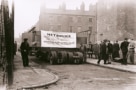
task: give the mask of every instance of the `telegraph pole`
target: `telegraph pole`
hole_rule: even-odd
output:
[[[7,65],[8,63],[7,68],[7,72],[8,76],[7,74],[8,80],[8,85],[12,85],[13,81],[13,38],[12,33],[13,35],[12,24],[12,20],[9,16],[9,12],[8,1],[6,0],[2,0],[3,4],[2,2],[3,6],[4,18],[4,23],[5,35],[5,39],[6,51],[6,55]]]
[[[14,0],[12,0],[12,16],[11,16],[12,20],[11,21],[12,21],[12,25],[11,25],[12,26],[12,43],[14,48]],[[13,52],[13,56],[14,56],[14,52]],[[13,48],[13,49],[15,49]],[[13,50],[13,51],[15,51]]]

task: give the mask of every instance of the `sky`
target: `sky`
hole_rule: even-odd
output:
[[[82,2],[84,2],[86,6],[85,9],[87,10],[89,9],[89,5],[90,3],[95,4],[95,2],[98,0],[14,0],[15,14],[15,38],[19,38],[17,37],[21,36],[22,33],[29,30],[33,25],[35,25],[39,18],[40,12],[40,6],[42,2],[43,4],[43,1],[46,2],[46,7],[49,8],[55,8],[55,9],[59,7],[59,5],[63,3],[64,1],[66,4],[66,8],[69,9],[76,9],[77,6],[79,8]],[[12,0],[8,0],[10,8],[11,10],[11,6]]]

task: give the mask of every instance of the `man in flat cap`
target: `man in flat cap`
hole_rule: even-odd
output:
[[[127,64],[127,59],[128,47],[129,43],[127,38],[125,38],[123,42],[122,42],[120,47],[123,55],[122,64],[128,65]]]
[[[104,39],[103,43],[100,45],[100,57],[97,62],[97,64],[100,64],[100,61],[103,60],[104,60],[104,64],[107,64],[108,56],[108,49],[107,45],[108,47],[107,43],[107,39]]]
[[[24,67],[29,66],[29,61],[28,57],[29,49],[29,45],[27,41],[29,39],[25,38],[24,37],[24,42],[22,42],[20,47],[21,51],[22,61],[23,59],[23,65]]]

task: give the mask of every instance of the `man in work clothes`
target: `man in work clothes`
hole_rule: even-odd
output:
[[[100,64],[100,61],[103,60],[104,60],[104,64],[108,64],[105,62],[107,62],[108,56],[108,50],[107,41],[106,38],[100,46],[100,58],[98,60],[97,64]]]
[[[127,64],[127,59],[128,47],[129,43],[127,38],[126,37],[122,43],[121,44],[121,48],[120,46],[123,56],[122,64],[128,65]]]
[[[95,57],[95,59],[99,59],[99,58],[100,54],[99,56],[100,52],[100,45],[97,43],[96,42],[93,46],[93,50]]]
[[[119,45],[117,40],[113,45],[113,59],[116,59],[114,58],[119,57],[119,48],[120,50]]]
[[[83,54],[84,62],[86,62],[86,46],[81,43],[80,46],[80,50]]]
[[[109,39],[108,41],[108,64],[111,64],[112,56],[113,50],[113,46],[110,41]]]
[[[91,42],[90,41],[88,50],[89,56],[90,59],[90,55],[92,59],[93,51],[93,46]]]
[[[132,64],[134,64],[134,60],[135,48],[135,44],[133,40],[134,39],[132,39],[129,44],[128,49],[128,57]]]
[[[24,42],[22,42],[20,47],[21,51],[22,61],[23,59],[23,65],[24,67],[29,66],[29,61],[28,57],[29,49],[29,45],[27,41],[27,37],[26,39],[25,37]]]

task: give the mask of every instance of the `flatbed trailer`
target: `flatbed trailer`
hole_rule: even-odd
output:
[[[56,32],[41,30],[42,31],[35,31],[23,33],[22,38],[22,39],[27,38],[31,48],[30,52],[33,51],[35,52],[35,56],[43,60],[47,61],[51,64],[62,64],[71,63],[78,64],[85,63],[86,61],[86,56],[85,58],[83,54],[80,50],[79,47],[81,43],[84,44],[86,43],[87,39],[86,37],[81,37],[77,37],[76,38],[76,34],[64,32]],[[49,38],[49,35],[48,37],[46,36],[48,32],[52,33],[55,33],[57,35],[59,34],[57,33],[61,33],[58,35],[62,35],[60,34],[65,35],[64,39],[63,36],[60,40],[64,41],[63,42],[63,43],[57,39],[59,39],[60,38],[56,37],[55,38],[55,44],[53,43],[54,44],[49,44],[48,42],[53,40],[54,42],[53,38]],[[72,36],[68,36],[70,35],[75,35],[74,38],[68,41],[68,39],[66,39],[67,42],[65,42],[65,37],[72,37]],[[61,45],[61,44],[58,45],[58,42],[63,44],[64,42],[67,44],[71,43],[74,45],[72,46],[73,45],[58,46]],[[80,40],[80,44],[78,40],[80,39]],[[46,35],[42,34],[45,33]],[[81,38],[83,39],[81,40],[80,38]],[[54,35],[54,36],[56,35],[52,34]],[[56,43],[57,41],[57,45]],[[48,44],[50,45],[47,45]]]

